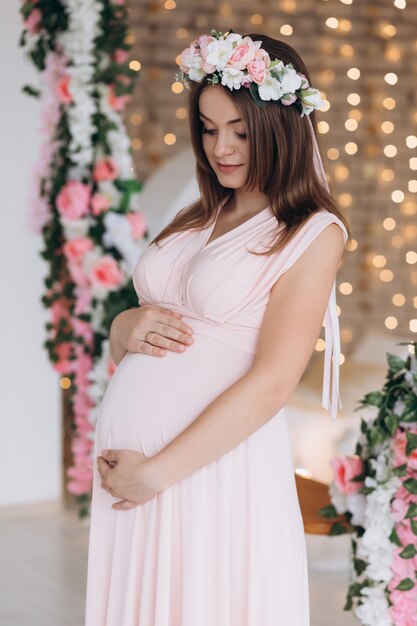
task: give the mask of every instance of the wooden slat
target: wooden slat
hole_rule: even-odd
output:
[[[332,524],[336,522],[343,524],[347,530],[349,525],[342,514],[335,518],[329,519],[324,518],[319,514],[319,510],[323,507],[331,504],[331,502],[328,490],[328,485],[319,481],[296,474],[295,473],[298,496],[304,524],[305,533],[312,534],[328,535],[330,531]]]

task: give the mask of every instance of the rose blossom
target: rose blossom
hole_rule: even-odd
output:
[[[115,161],[108,157],[100,160],[96,162],[93,173],[96,180],[99,181],[109,180],[113,180],[117,178],[118,172],[118,167]]]
[[[90,272],[91,280],[98,285],[109,289],[117,286],[123,281],[123,276],[121,271],[114,258],[108,255],[105,255],[98,260],[92,267]]]
[[[234,49],[233,53],[228,62],[228,65],[240,70],[244,70],[248,64],[254,60],[256,56],[256,51],[262,43],[260,41],[254,42],[248,37],[244,37],[241,42]]]
[[[351,456],[350,457],[338,458],[333,458],[330,462],[335,474],[335,480],[337,488],[343,493],[352,493],[357,491],[364,486],[363,480],[359,482],[351,480],[363,472],[363,462],[358,456]]]
[[[198,38],[197,42],[200,49],[200,53],[203,59],[203,63],[202,68],[205,73],[212,73],[216,69],[215,65],[209,64],[206,60],[208,52],[207,51],[207,47],[210,42],[214,40],[213,36],[206,35],[202,35]]]
[[[67,259],[71,261],[77,261],[82,260],[82,258],[85,254],[87,252],[93,248],[93,243],[90,238],[82,237],[78,237],[80,238],[75,238],[66,242],[63,247],[63,251]]]
[[[105,196],[99,193],[94,193],[91,199],[91,205],[92,215],[96,216],[103,212],[107,211],[110,207],[110,203],[109,199]]]
[[[114,51],[114,61],[118,64],[122,64],[126,62],[128,58],[129,54],[126,50],[119,48]]]
[[[132,96],[129,94],[125,94],[120,96],[116,96],[115,91],[114,85],[109,85],[108,92],[108,102],[111,108],[119,112],[123,111],[127,103],[131,100]]]
[[[409,456],[406,455],[406,446],[407,442],[406,437],[406,433],[397,429],[393,443],[394,457],[394,461],[395,465],[401,465],[406,464],[412,469],[417,470],[417,449],[412,450]],[[414,431],[413,434],[417,434]]]
[[[88,185],[75,181],[69,181],[61,190],[57,196],[56,201],[57,208],[62,217],[72,220],[78,219],[88,213],[88,207],[90,196],[90,189]]]
[[[56,85],[56,91],[58,98],[60,102],[65,104],[69,104],[73,102],[73,98],[71,93],[69,87],[71,80],[71,75],[65,75],[59,79]]]
[[[134,213],[128,213],[127,218],[131,226],[132,236],[134,239],[139,238],[143,236],[146,229],[146,225],[145,218],[144,214],[140,212],[136,212]]]
[[[42,19],[42,14],[39,8],[34,8],[31,12],[27,18],[24,22],[24,26],[31,34],[35,33],[39,31],[39,25]]]

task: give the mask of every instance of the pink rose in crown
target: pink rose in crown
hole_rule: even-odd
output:
[[[56,199],[56,205],[58,210],[62,217],[69,219],[78,219],[88,213],[88,208],[90,197],[90,189],[88,185],[75,181],[69,181],[60,191]]]
[[[40,23],[42,19],[42,14],[39,8],[34,8],[31,12],[27,18],[24,22],[24,27],[32,34],[38,32],[40,29]]]
[[[396,432],[395,437],[393,441],[394,461],[395,466],[407,464],[409,469],[417,470],[417,449],[412,450],[409,456],[406,455],[406,446],[407,442],[406,437],[406,433],[398,429]],[[413,434],[417,434],[414,429],[412,432]]]
[[[138,238],[143,237],[146,227],[145,216],[141,211],[136,213],[128,213],[127,218],[131,227],[132,236],[134,239]]]
[[[91,239],[84,237],[80,237],[67,241],[63,246],[63,251],[66,257],[70,261],[81,261],[85,254],[89,251],[93,249],[93,243]]]
[[[114,61],[118,64],[122,64],[126,62],[129,56],[129,53],[125,50],[119,48],[115,50],[114,55]]]
[[[247,69],[250,77],[252,81],[258,84],[262,84],[266,77],[267,73],[267,69],[270,63],[270,59],[269,55],[262,50],[257,50],[255,56],[254,60],[248,63]]]
[[[90,273],[91,281],[100,287],[104,287],[110,289],[119,285],[120,285],[123,280],[123,275],[117,263],[114,258],[108,255],[105,255],[91,267]]]
[[[356,492],[364,486],[364,481],[353,481],[352,479],[363,473],[363,469],[364,469],[362,460],[356,456],[347,456],[349,457],[335,458],[330,461],[332,467],[334,471],[336,487],[343,493],[348,494]]]
[[[129,94],[125,94],[120,96],[116,96],[115,91],[114,85],[110,85],[108,89],[108,102],[110,107],[115,110],[119,112],[123,111],[126,105],[133,97]]]
[[[61,103],[65,104],[69,104],[73,102],[73,97],[70,91],[71,76],[65,75],[59,79],[56,85],[56,91],[58,99]]]
[[[193,57],[200,56],[200,52],[195,44],[191,44],[188,48],[184,49],[180,55],[179,60],[179,68],[187,74],[192,66],[193,60],[192,62]]]
[[[200,35],[197,40],[196,44],[200,49],[200,53],[203,59],[203,63],[202,68],[205,73],[210,73],[215,72],[216,66],[207,62],[207,56],[208,54],[207,47],[213,40],[214,42],[214,37],[207,35]]]
[[[118,167],[115,161],[108,157],[100,160],[96,162],[93,173],[94,177],[97,181],[113,180],[117,178],[118,172]]]
[[[109,199],[105,196],[98,193],[94,193],[91,199],[91,211],[94,216],[96,216],[106,211],[110,208],[110,203]]]
[[[261,41],[254,42],[248,37],[244,37],[241,42],[241,43],[236,46],[233,53],[228,62],[227,65],[239,70],[244,70],[248,64],[255,60],[256,56],[256,52],[259,48],[261,44]]]

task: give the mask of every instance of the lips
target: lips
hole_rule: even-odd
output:
[[[225,165],[218,162],[217,161],[217,165],[220,170],[224,172],[232,172],[242,165],[240,164],[229,164]]]

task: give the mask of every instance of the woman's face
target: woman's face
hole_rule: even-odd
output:
[[[210,164],[217,176],[219,181],[224,187],[238,189],[245,185],[247,177],[249,161],[249,145],[246,125],[240,115],[239,111],[231,100],[223,91],[221,87],[214,85],[210,85],[203,90],[199,99],[199,112],[202,125],[202,143],[205,153]],[[237,166],[238,167],[222,168],[221,164]]]

